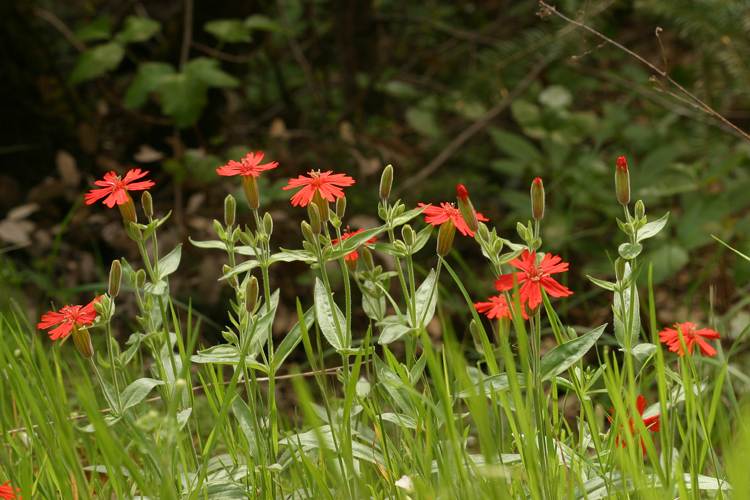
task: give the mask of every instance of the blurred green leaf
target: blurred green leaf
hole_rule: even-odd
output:
[[[567,109],[572,103],[572,95],[568,89],[561,85],[551,85],[542,91],[539,95],[538,99],[541,104],[548,107],[556,109]]]
[[[244,25],[252,30],[270,31],[271,32],[288,33],[283,27],[266,16],[259,14],[255,14],[245,18]]]
[[[167,75],[163,77],[158,87],[157,92],[161,102],[162,110],[165,115],[170,116],[176,125],[183,128],[189,127],[197,122],[207,102],[207,86],[202,80],[186,72],[172,75]]]
[[[526,162],[539,158],[542,156],[538,148],[529,140],[519,134],[510,131],[492,127],[488,131],[493,142],[497,148],[512,158]]]
[[[689,259],[689,254],[682,246],[672,243],[668,243],[643,257],[646,262],[652,261],[653,265],[653,280],[654,284],[658,284],[669,278],[688,263]]]
[[[220,41],[232,43],[243,42],[248,42],[252,40],[250,35],[251,28],[238,19],[221,19],[207,22],[204,26],[204,30],[216,37]]]
[[[83,42],[98,40],[106,40],[110,38],[111,30],[110,17],[106,15],[92,21],[75,32],[75,38],[80,41]]]
[[[124,48],[120,43],[114,42],[109,42],[95,47],[84,52],[79,57],[77,63],[70,76],[70,83],[75,84],[98,77],[108,71],[118,67],[125,53]]]
[[[408,124],[418,133],[424,136],[436,138],[442,136],[443,131],[438,122],[434,111],[420,107],[408,107],[405,113],[405,117]]]
[[[116,36],[117,40],[124,44],[142,42],[149,39],[162,29],[161,23],[153,19],[134,16],[128,16],[125,21],[123,29]]]
[[[124,100],[124,105],[126,109],[134,109],[139,107],[147,101],[150,93],[156,91],[165,76],[175,74],[175,69],[171,64],[160,62],[148,62],[139,65],[137,73],[130,86],[126,92]]]
[[[198,57],[190,60],[185,66],[184,73],[193,77],[201,81],[206,85],[210,87],[227,88],[237,88],[240,84],[238,79],[220,69],[220,61],[206,57]]]
[[[547,380],[561,373],[569,368],[585,355],[595,344],[604,331],[606,323],[597,328],[581,336],[576,339],[557,346],[550,351],[542,358],[540,366],[542,380]]]

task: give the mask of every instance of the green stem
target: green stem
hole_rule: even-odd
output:
[[[108,320],[105,326],[105,330],[107,338],[107,346],[109,354],[110,369],[116,396],[118,413],[122,407],[120,397],[119,384],[117,379],[114,358],[115,357],[114,350],[114,341],[111,329],[111,317],[112,313],[111,306],[113,298],[110,299],[110,310],[107,315],[110,320]]]

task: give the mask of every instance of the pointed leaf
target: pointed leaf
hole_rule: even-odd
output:
[[[163,381],[146,378],[142,378],[135,381],[123,390],[120,397],[123,411],[140,403],[154,387],[165,384]]]
[[[339,333],[336,328],[331,307],[324,283],[318,278],[316,278],[315,291],[315,303],[316,319],[321,330],[328,342],[337,350],[351,348],[350,343],[343,338],[346,327],[346,320],[343,314],[335,304],[332,304],[336,310],[339,325],[342,331]]]
[[[185,73],[164,76],[157,89],[161,104],[163,113],[171,117],[176,125],[183,128],[189,127],[197,122],[207,101],[207,88],[205,83],[198,77]]]
[[[668,220],[669,216],[669,211],[664,216],[656,221],[645,224],[642,228],[638,230],[637,235],[637,241],[638,243],[643,240],[654,236],[660,232],[666,224]]]
[[[104,16],[96,19],[79,29],[75,33],[75,38],[80,41],[83,42],[99,40],[105,40],[110,38],[111,28],[109,15]]]
[[[390,343],[399,339],[405,335],[411,332],[418,332],[413,328],[398,324],[392,324],[394,325],[389,325],[384,328],[377,342],[382,345],[386,345]]]
[[[416,328],[422,328],[433,318],[437,302],[438,292],[436,286],[436,274],[433,268],[427,277],[416,292],[416,314],[418,325],[411,325]]]
[[[180,243],[168,254],[158,261],[159,269],[159,279],[163,278],[175,272],[179,266],[181,255],[181,251],[182,243]]]
[[[134,16],[128,16],[125,21],[124,28],[116,36],[119,41],[124,44],[142,42],[149,39],[161,30],[161,23],[153,19]]]
[[[624,300],[624,306],[623,308],[620,293],[614,293],[614,308],[615,314],[614,318],[615,336],[617,341],[622,348],[626,350],[630,349],[636,345],[640,332],[641,325],[640,316],[640,305],[637,287],[626,287],[622,293]],[[626,324],[629,320],[631,306],[633,307],[632,318],[632,324],[629,332]],[[625,271],[625,279],[629,276],[631,271],[630,264],[626,262]],[[634,292],[634,296],[631,300],[631,288]],[[620,318],[623,310],[626,316]]]
[[[274,358],[275,362],[275,369],[278,370],[289,355],[300,342],[301,340],[301,328],[298,321],[281,343],[277,347]],[[309,328],[315,320],[315,308],[310,308],[304,315],[303,320],[305,325]]]
[[[557,346],[550,351],[542,358],[540,367],[542,380],[547,380],[561,373],[566,370],[584,356],[597,341],[604,331],[606,324],[605,324],[581,336],[576,339]]]
[[[253,461],[257,463],[261,461],[262,457],[260,447],[260,442],[255,431],[255,424],[253,414],[243,399],[237,397],[232,401],[231,408],[248,442]]]
[[[199,79],[206,85],[210,87],[227,88],[237,88],[240,84],[238,79],[220,69],[220,64],[219,60],[206,57],[196,57],[189,61],[184,70],[185,73]]]
[[[137,73],[126,92],[124,100],[124,105],[126,109],[135,109],[146,103],[151,92],[155,92],[159,87],[164,77],[175,74],[175,69],[171,64],[160,62],[147,62],[139,65]]]
[[[251,29],[243,24],[240,19],[216,19],[208,22],[204,24],[204,30],[211,34],[219,40],[225,42],[233,43],[242,42],[247,42],[251,41],[250,33]]]
[[[82,53],[79,57],[75,67],[70,76],[70,83],[75,84],[98,77],[106,72],[114,69],[118,67],[125,53],[124,47],[120,43],[114,42],[109,42],[92,48]]]

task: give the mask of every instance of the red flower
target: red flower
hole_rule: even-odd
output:
[[[513,260],[509,264],[523,271],[502,275],[495,281],[495,288],[500,291],[508,291],[514,287],[514,278],[519,285],[523,284],[520,289],[519,296],[522,304],[528,302],[527,308],[533,311],[542,301],[541,287],[543,287],[548,294],[554,297],[565,297],[574,293],[550,277],[554,273],[564,272],[568,270],[568,263],[561,262],[561,258],[547,253],[540,264],[536,265],[536,252],[531,252],[524,250],[519,258]]]
[[[65,338],[71,331],[74,324],[84,325],[93,323],[97,315],[94,306],[95,302],[101,301],[101,295],[85,306],[76,305],[72,306],[65,306],[58,312],[50,311],[41,317],[41,322],[37,324],[39,329],[46,329],[59,324],[58,327],[48,332],[52,341],[61,338]]]
[[[344,192],[339,188],[350,186],[355,183],[354,179],[344,174],[333,174],[332,171],[323,172],[317,171],[308,171],[309,177],[300,176],[296,179],[290,179],[289,183],[283,190],[293,189],[304,186],[301,190],[294,195],[291,200],[293,206],[306,206],[311,201],[316,192],[324,199],[330,202],[334,202],[336,198],[344,197]]]
[[[660,429],[660,420],[659,422],[660,414],[642,419],[647,430],[651,430],[657,433]],[[641,417],[643,417],[643,413],[647,405],[647,402],[643,396],[639,395],[637,399],[637,410]],[[630,418],[629,423],[630,431],[633,436],[636,436],[635,426],[632,418]],[[616,441],[617,445],[626,446],[625,440],[621,438],[620,434],[617,434]],[[644,456],[646,453],[644,439],[641,436],[640,441]],[[614,417],[614,408],[612,408],[611,413]],[[612,422],[612,417],[608,417],[608,421]]]
[[[427,206],[423,213],[425,216],[425,222],[434,226],[440,225],[452,218],[456,227],[463,235],[474,236],[474,232],[468,226],[463,218],[459,209],[455,208],[452,203],[440,203],[441,207],[432,206],[428,206],[422,203],[419,203],[417,208],[419,208]],[[489,221],[482,214],[475,211],[476,216],[478,221]]]
[[[511,311],[504,294],[500,294],[500,295],[489,298],[489,302],[482,302],[474,303],[474,306],[477,311],[484,314],[490,319],[496,319],[507,318],[512,319]],[[528,319],[528,316],[522,304],[521,306],[521,312],[524,319]]]
[[[256,153],[249,153],[242,159],[238,162],[230,160],[228,164],[216,170],[217,174],[224,176],[249,175],[255,177],[261,177],[259,172],[276,168],[279,162],[272,162],[262,165],[260,163],[264,157],[264,152],[258,152]]]
[[[359,230],[352,232],[345,230],[341,237],[341,244],[342,246],[344,241],[357,234],[361,233],[365,229],[359,229]],[[356,261],[359,257],[357,250],[356,249],[345,256],[345,261]],[[331,244],[335,245],[339,243],[339,238],[335,238],[331,240]],[[372,238],[363,244],[370,244],[375,242],[377,238]]]
[[[660,341],[668,345],[669,351],[676,352],[681,356],[685,355],[680,341],[678,329],[682,332],[682,335],[689,352],[692,354],[694,344],[698,344],[703,354],[707,356],[715,355],[717,351],[703,339],[715,340],[721,338],[719,334],[715,331],[707,328],[697,329],[697,324],[689,322],[674,325],[675,329],[667,328],[663,331],[659,333]]]
[[[141,172],[141,169],[129,170],[124,179],[116,175],[113,171],[104,175],[104,180],[95,181],[95,184],[104,188],[100,189],[94,189],[85,195],[86,204],[90,205],[106,196],[108,197],[102,202],[110,208],[116,205],[122,205],[131,200],[128,191],[141,190],[145,190],[155,185],[155,183],[149,180],[132,183],[135,180],[147,175],[149,171]]]
[[[0,485],[0,498],[7,500],[23,499],[21,495],[16,495],[16,492],[20,492],[20,489],[9,486],[10,481],[7,481],[4,485]]]

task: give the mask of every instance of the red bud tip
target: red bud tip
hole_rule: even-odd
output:
[[[539,187],[543,186],[542,185],[542,179],[537,177],[538,178],[535,178],[533,182]]]
[[[618,157],[616,164],[618,170],[623,170],[627,171],[627,165],[626,158],[624,157]]]
[[[468,192],[464,186],[460,184],[458,184],[456,189],[457,193],[457,197],[461,199],[465,202],[468,200]]]

